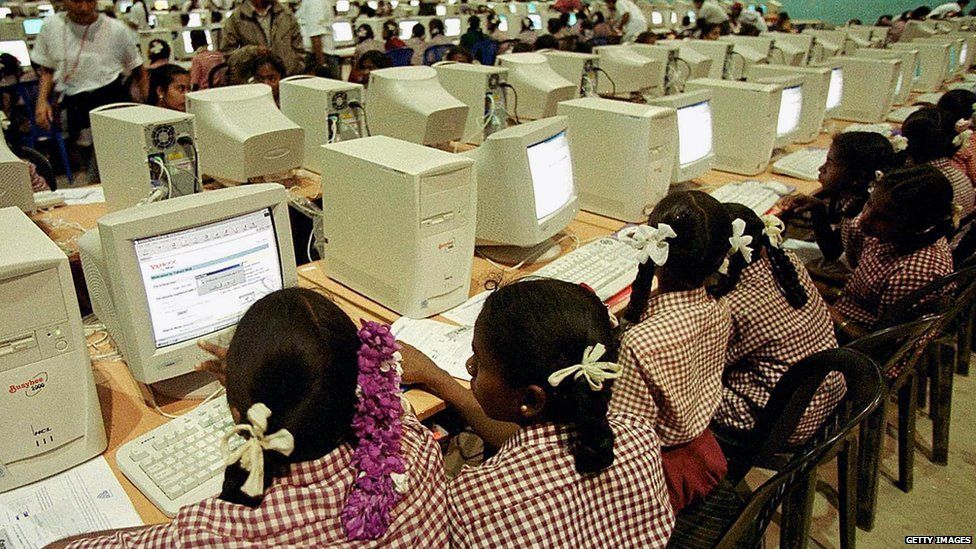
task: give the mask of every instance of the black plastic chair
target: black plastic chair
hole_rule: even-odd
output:
[[[802,366],[790,370],[798,373],[782,377],[764,411],[763,436],[757,436],[756,452],[751,456],[756,463],[761,456],[775,456],[775,439],[781,440],[790,425],[795,428],[813,395],[826,375],[834,371],[841,371],[848,385],[848,390],[843,400],[813,436],[786,459],[776,475],[753,492],[743,501],[739,490],[733,486],[734,477],[728,478],[701,502],[689,506],[678,515],[668,547],[681,548],[706,548],[759,547],[766,529],[780,503],[784,505],[781,547],[803,546],[806,538],[818,465],[852,440],[851,432],[878,406],[883,394],[884,382],[876,363],[865,355],[848,349],[830,349],[804,359]],[[855,495],[849,492],[851,500],[843,503],[850,509]],[[736,474],[744,477],[745,473],[740,470]]]
[[[408,66],[412,64],[412,60],[414,53],[413,48],[397,48],[387,51],[385,54],[390,61],[393,67],[397,67]]]
[[[482,65],[489,66],[494,66],[499,49],[499,42],[491,39],[481,40],[473,44],[471,50],[472,57]]]
[[[443,44],[441,45],[436,45],[426,48],[424,55],[424,64],[429,66],[442,60],[449,50],[453,48],[454,46],[450,44]]]

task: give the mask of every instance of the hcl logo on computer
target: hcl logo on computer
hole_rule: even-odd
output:
[[[15,394],[22,391],[26,396],[30,397],[34,396],[44,389],[48,380],[48,375],[45,371],[37,374],[30,379],[22,383],[14,385],[9,385],[8,393]]]

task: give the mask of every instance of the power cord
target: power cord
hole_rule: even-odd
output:
[[[471,133],[470,135],[463,137],[461,141],[455,143],[454,149],[453,153],[457,153],[461,143],[466,143],[468,142],[479,134],[484,132],[487,127],[495,117],[495,102],[491,94],[486,94],[486,97],[490,104],[488,111],[485,115],[482,123],[477,130]]]
[[[611,86],[612,92],[611,92],[613,96],[616,96],[617,94],[615,83],[608,73],[602,68],[597,66],[595,70],[601,73],[606,77],[609,82]]]
[[[517,124],[521,124],[521,122],[518,113],[518,105],[519,103],[517,90],[509,83],[502,83],[501,87],[505,89],[509,89],[512,91],[514,98],[514,105],[513,112],[514,118]]]
[[[356,101],[352,101],[348,104],[350,108],[360,111],[362,118],[366,131],[367,136],[371,136],[371,131],[368,124],[368,120],[366,112],[364,106],[360,102]]]
[[[197,147],[193,138],[187,135],[183,135],[176,140],[180,144],[185,146],[189,145],[193,153],[194,185],[194,192],[202,192],[202,174],[200,173],[199,160],[199,153]]]

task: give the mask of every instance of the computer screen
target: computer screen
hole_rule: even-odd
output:
[[[537,219],[541,220],[566,205],[573,195],[574,190],[572,164],[568,139],[565,130],[541,142],[531,145],[527,149],[529,167],[534,187],[535,205]]]
[[[651,15],[652,23],[654,25],[662,25],[664,21],[662,13],[658,11],[654,11]]]
[[[445,18],[445,35],[448,37],[459,36],[461,33],[461,19],[457,17]]]
[[[268,293],[281,289],[283,284],[278,247],[271,209],[266,209],[190,229],[133,241],[147,301],[154,341],[157,349],[191,340],[236,324],[250,305]]]
[[[10,8],[6,7],[0,7],[0,18],[5,18],[11,15],[12,12]]]
[[[409,39],[412,35],[412,30],[414,26],[419,22],[415,20],[403,20],[398,23],[399,27],[399,39],[404,40]]]
[[[529,2],[527,6],[527,13],[533,13],[531,14],[537,13],[537,6],[535,2]]]
[[[156,15],[152,14],[149,14],[147,20],[150,27],[155,28],[157,25],[157,19]]]
[[[40,31],[44,20],[39,18],[35,18],[31,19],[24,19],[23,24],[24,31],[27,36],[33,36],[37,35]]]
[[[499,18],[499,27],[498,27],[501,32],[507,32],[509,28],[507,15],[500,15]]]
[[[509,12],[513,14],[516,14],[518,10],[517,6],[514,2],[510,2],[508,5]]]
[[[447,10],[446,6],[438,4],[435,8],[435,14],[438,16],[443,16],[447,15]]]
[[[568,20],[568,24],[571,28],[572,27],[576,25],[578,20],[577,15],[574,13],[570,13],[569,16]]]
[[[534,30],[542,30],[543,26],[542,25],[542,19],[540,15],[536,14],[531,14],[527,16],[531,21]]]
[[[153,9],[159,11],[165,11],[169,9],[169,5],[168,0],[155,0],[153,4]]]
[[[192,12],[188,14],[188,18],[187,27],[194,28],[202,26],[202,18],[200,13]]]
[[[367,2],[368,7],[369,7],[375,11],[378,7],[378,2],[373,0],[371,0]]]
[[[0,42],[0,53],[7,53],[14,56],[19,62],[22,67],[26,67],[31,65],[28,47],[25,41],[21,40],[5,40]]]
[[[829,85],[827,98],[826,109],[829,111],[840,106],[843,94],[843,88],[844,84],[842,68],[838,67],[832,70]]]
[[[706,101],[705,101],[677,109],[677,118],[679,137],[679,166],[686,166],[707,156],[712,150],[712,120],[710,103]]]
[[[679,22],[677,14],[678,13],[672,12],[670,18],[670,20],[672,25],[677,25]]]
[[[54,14],[55,10],[51,4],[41,4],[37,6],[38,12],[42,17],[47,17]]]
[[[960,49],[959,56],[959,64],[961,65],[965,64],[966,60],[968,56],[968,42],[964,41]]]
[[[184,52],[191,53],[194,51],[192,44],[191,35],[191,31],[185,29],[182,33],[182,37]],[[209,28],[203,31],[206,36],[207,46],[207,50],[213,51],[214,48],[212,39]]]
[[[347,21],[340,21],[342,22],[337,22],[332,25],[334,40],[336,42],[348,42],[353,41],[353,32],[351,23]]]
[[[350,4],[349,0],[337,0],[335,5],[336,13],[345,13],[349,11]]]
[[[777,125],[777,136],[785,136],[794,132],[799,126],[802,109],[802,85],[785,88],[782,93],[780,108]]]
[[[899,71],[898,74],[894,92],[894,97],[898,97],[901,93],[904,82],[904,75],[903,71]]]
[[[959,58],[957,55],[957,48],[956,43],[951,43],[949,49],[949,55],[948,72],[951,73],[956,70]],[[25,22],[25,33],[26,31],[26,20]]]
[[[696,14],[694,10],[688,10],[687,14],[686,14],[689,19],[690,23],[695,24],[696,22]]]

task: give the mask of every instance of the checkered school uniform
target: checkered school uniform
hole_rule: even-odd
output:
[[[970,138],[968,142],[958,150],[951,160],[952,166],[962,172],[976,185],[976,134]]]
[[[610,467],[593,475],[582,476],[576,472],[570,447],[572,434],[566,428],[549,423],[533,425],[522,429],[502,446],[498,454],[477,468],[465,467],[448,488],[451,540],[452,547],[578,547],[665,547],[675,522],[662,470],[660,444],[650,420],[627,414],[610,414],[608,418],[614,434],[614,461]]]
[[[805,268],[793,254],[787,251],[809,299],[805,306],[796,310],[788,303],[776,284],[769,259],[762,257],[744,269],[738,284],[725,298],[731,311],[733,328],[726,355],[723,397],[713,421],[728,429],[747,430],[754,428],[758,414],[766,404],[774,387],[787,370],[799,361],[817,352],[836,347],[837,343],[827,309]],[[824,381],[814,396],[790,441],[797,445],[813,434],[846,393],[843,377],[839,372],[832,372]]]
[[[651,297],[640,322],[626,333],[621,343],[618,360],[623,367],[623,374],[615,382],[610,407],[611,411],[632,413],[646,417],[656,417],[655,427],[664,447],[686,444],[705,432],[722,398],[721,378],[725,362],[725,353],[732,326],[728,305],[723,301],[716,301],[702,288],[696,290],[658,294]]]
[[[444,472],[440,450],[427,429],[411,416],[404,416],[401,450],[406,459],[410,490],[392,511],[393,520],[386,534],[375,542],[348,541],[341,524],[340,515],[356,474],[351,464],[352,448],[344,444],[321,459],[293,464],[289,476],[277,479],[266,492],[262,503],[255,509],[214,498],[183,508],[171,523],[149,527],[139,531],[89,539],[74,543],[69,547],[208,548],[218,546],[226,548],[259,548],[289,546],[370,547],[445,547],[449,546]]]
[[[850,207],[853,200],[842,200],[838,205],[838,210],[840,214],[840,219],[838,225],[840,231],[842,247],[848,263],[852,267],[857,265],[863,246],[864,235],[859,226],[860,211],[853,217],[847,217],[843,214],[847,208]]]
[[[893,244],[883,243],[876,238],[867,237],[864,250],[859,264],[845,285],[841,298],[836,305],[836,309],[850,319],[872,329],[889,308],[910,293],[952,272],[953,268],[952,256],[947,241],[943,238],[928,246],[907,255],[898,255]]]
[[[953,191],[953,200],[962,210],[960,216],[965,217],[972,213],[976,204],[976,189],[974,189],[973,183],[965,173],[954,166],[949,158],[941,158],[929,162],[926,164],[936,168],[945,175],[951,184]]]

